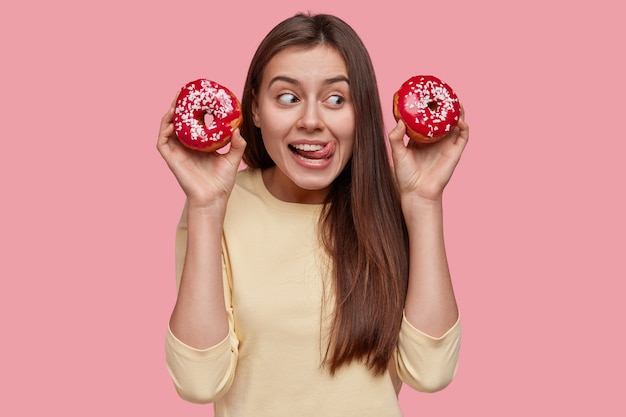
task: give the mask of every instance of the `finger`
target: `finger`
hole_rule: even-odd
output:
[[[458,160],[461,156],[468,141],[469,133],[468,127],[467,123],[462,120],[460,120],[453,130],[453,131],[449,133],[447,137],[442,140],[448,143],[444,148],[448,148],[451,153],[449,155],[455,159]]]
[[[171,104],[171,108],[175,108],[177,100],[181,90],[177,91],[175,96]]]
[[[461,141],[466,142],[469,140],[469,125],[464,121],[466,120],[460,120],[457,125],[459,132],[457,140],[457,142]]]
[[[170,105],[170,107],[166,113],[162,116],[160,127],[157,143],[157,147],[163,144],[167,143],[168,139],[174,134],[174,129],[173,122],[175,111],[176,104],[180,91],[178,91]]]
[[[172,120],[173,116],[173,111],[171,108],[163,117],[161,123],[160,129],[158,134],[156,147],[162,155],[166,149],[164,148],[169,148],[175,140],[175,136],[174,125]]]
[[[238,128],[233,131],[233,133],[231,143],[231,148],[233,148],[236,152],[240,152],[243,153],[247,144],[246,140],[241,136],[240,129]]]
[[[243,156],[247,143],[241,135],[238,128],[233,131],[228,154],[228,158],[232,161],[233,164],[239,164]]]
[[[161,120],[161,126],[163,127],[164,124],[171,123],[173,120],[174,115],[179,92],[177,92],[173,100],[170,105],[170,107],[168,110],[163,116]]]
[[[163,116],[161,120],[161,125],[159,129],[164,130],[169,127],[173,127],[174,109],[175,108],[170,108]]]
[[[397,124],[393,130],[389,132],[388,136],[390,144],[391,154],[394,164],[398,164],[405,156],[407,152],[407,147],[404,140],[406,133],[406,126],[402,120],[399,120]],[[409,140],[409,145],[410,147],[412,141]]]
[[[165,130],[168,126],[172,125],[175,111],[175,100],[167,111],[161,118],[160,130],[161,132]]]
[[[466,144],[469,138],[469,126],[465,120],[465,110],[463,104],[459,102],[460,106],[460,116],[457,125],[454,130],[456,134],[453,143],[456,145],[460,145],[463,149]]]
[[[392,150],[395,148],[400,149],[400,147],[404,148],[404,137],[406,133],[406,127],[401,119],[399,120],[394,128],[389,132],[388,136]]]
[[[163,117],[161,123],[157,141],[157,147],[166,144],[170,138],[174,135],[174,126],[172,120],[173,114],[169,114],[172,113],[168,111]]]

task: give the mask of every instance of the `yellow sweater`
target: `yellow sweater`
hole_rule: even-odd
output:
[[[259,170],[240,171],[229,201],[224,225],[223,248],[223,272],[230,327],[230,335],[220,343],[208,349],[198,350],[184,344],[168,330],[166,340],[166,357],[168,370],[180,396],[189,401],[201,403],[214,402],[215,417],[398,417],[402,415],[397,398],[402,381],[419,391],[436,391],[448,385],[456,373],[461,333],[459,320],[442,338],[433,338],[414,328],[405,318],[401,328],[397,350],[384,376],[376,377],[360,362],[343,367],[332,377],[321,364],[325,349],[324,338],[331,313],[326,306],[332,305],[327,270],[327,259],[318,242],[316,227],[320,206],[282,202],[272,196],[265,187]],[[187,227],[185,209],[177,229],[176,246],[177,281],[180,277],[185,251]]]

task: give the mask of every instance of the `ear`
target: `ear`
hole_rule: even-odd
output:
[[[255,95],[253,92],[252,99],[252,111],[253,121],[254,125],[258,128],[260,127],[260,118],[259,114],[258,103]]]

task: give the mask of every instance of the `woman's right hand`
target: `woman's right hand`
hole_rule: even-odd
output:
[[[214,206],[216,203],[225,206],[234,184],[236,175],[241,161],[246,144],[237,128],[233,133],[229,150],[223,153],[213,152],[204,152],[191,149],[183,145],[175,135],[173,121],[177,96],[167,113],[162,117],[157,144],[157,148],[176,178],[187,197],[189,204],[197,207]]]

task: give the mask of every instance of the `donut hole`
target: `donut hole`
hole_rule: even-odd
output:
[[[434,112],[437,111],[439,106],[437,102],[435,101],[431,101],[427,103],[428,108],[432,111]]]
[[[214,121],[215,120],[214,116],[210,113],[206,112],[203,118],[204,125],[208,127],[210,127]]]

